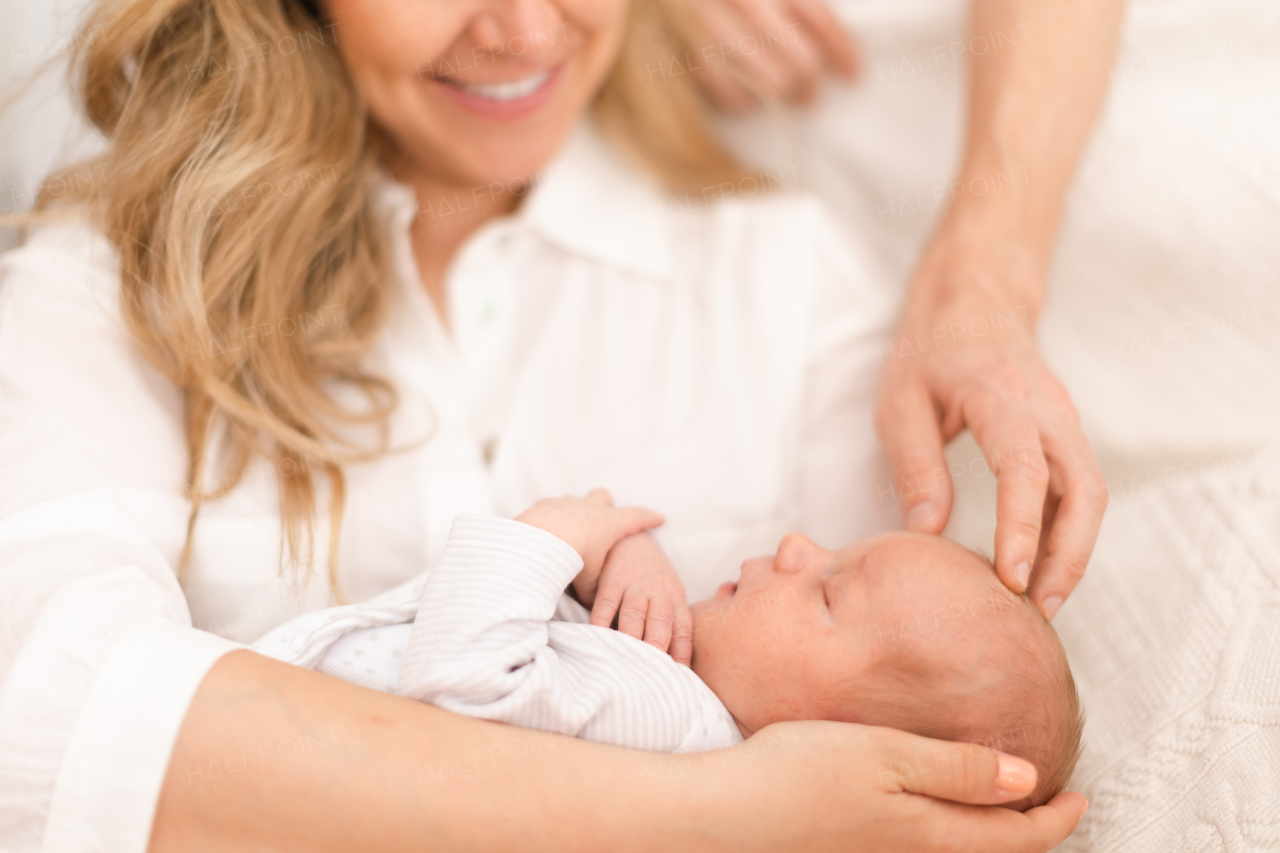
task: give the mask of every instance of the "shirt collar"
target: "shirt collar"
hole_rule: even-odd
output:
[[[560,152],[536,179],[534,188],[517,215],[545,240],[565,250],[644,277],[666,279],[672,275],[672,247],[661,193],[657,183],[622,161],[589,123],[584,121],[576,127]]]
[[[623,162],[586,120],[575,127],[565,145],[551,162],[535,176],[525,201],[508,223],[518,228],[526,228],[557,248],[645,278],[668,279],[672,273],[672,244],[661,192],[656,182]],[[412,188],[396,181],[385,169],[375,175],[375,192],[391,212],[396,230],[408,229],[417,213],[417,200]]]

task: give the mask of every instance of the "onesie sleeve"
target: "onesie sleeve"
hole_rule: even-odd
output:
[[[569,545],[550,533],[518,521],[466,514],[455,519],[444,553],[426,580],[421,604],[402,663],[398,693],[450,709],[515,723],[530,706],[551,701],[563,672],[556,652],[549,647],[548,624],[566,587],[583,567],[582,559]]]
[[[665,752],[715,748],[739,742],[742,738],[730,714],[710,689],[690,670],[654,647],[611,629],[588,624],[586,611],[563,595],[564,588],[582,568],[581,558],[567,544],[549,533],[519,522],[479,516],[460,516],[455,522],[440,562],[429,574],[403,662],[398,692],[466,715],[623,746]]]

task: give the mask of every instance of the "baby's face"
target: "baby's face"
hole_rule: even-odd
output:
[[[1006,677],[1002,665],[1007,642],[1034,642],[1030,605],[1001,585],[989,563],[967,550],[940,537],[908,533],[894,533],[864,540],[837,551],[827,551],[797,533],[783,538],[776,555],[744,561],[738,583],[724,583],[713,598],[694,604],[694,668],[749,732],[781,720],[826,719],[919,729],[928,721],[894,718],[895,708],[902,706],[913,716],[925,698],[950,701],[946,714],[981,717],[981,707],[967,708],[964,696],[976,697]]]

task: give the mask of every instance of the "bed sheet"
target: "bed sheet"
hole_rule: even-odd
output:
[[[1280,452],[1271,451],[1242,467],[1200,477],[1116,503],[1108,514],[1088,574],[1054,621],[1071,661],[1087,715],[1084,752],[1070,787],[1087,795],[1091,807],[1075,834],[1057,849],[1066,853],[1214,853],[1250,853],[1280,850]]]

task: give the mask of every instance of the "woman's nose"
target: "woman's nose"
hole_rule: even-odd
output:
[[[789,533],[780,541],[774,566],[778,572],[787,574],[799,572],[821,548],[801,533]]]
[[[488,46],[495,59],[519,59],[562,44],[567,37],[567,24],[556,3],[549,0],[494,0],[474,18],[471,29],[471,36],[478,45]]]

